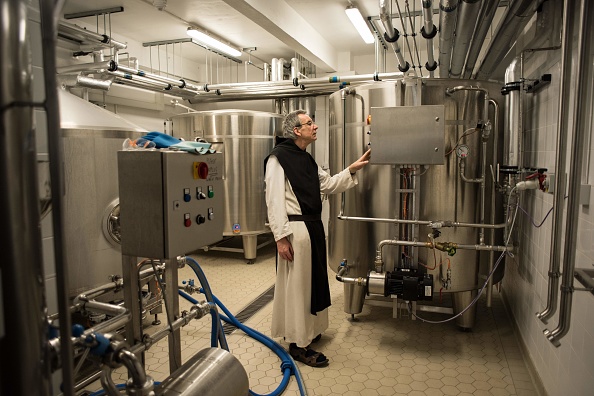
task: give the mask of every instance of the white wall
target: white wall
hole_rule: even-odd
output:
[[[538,312],[542,312],[547,305],[547,287],[550,255],[552,218],[551,214],[540,228],[534,227],[527,216],[520,214],[520,251],[513,260],[508,259],[506,263],[506,273],[503,283],[503,293],[524,344],[548,395],[553,396],[584,396],[594,394],[594,297],[590,292],[579,291],[573,292],[573,306],[569,331],[560,341],[562,346],[556,347],[547,340],[543,333],[545,329],[554,330],[559,322],[559,311],[545,324],[534,315]],[[560,82],[561,75],[560,50],[539,52],[525,60],[524,77],[530,79],[538,78],[544,73],[552,74],[552,83],[536,93],[525,95],[524,165],[547,169],[555,174],[556,142],[558,133]],[[576,268],[591,268],[594,263],[594,194],[592,194],[588,206],[581,206],[579,212]],[[537,191],[529,191],[524,194],[521,204],[538,225],[553,206],[553,195]],[[594,134],[591,120],[587,133],[586,157],[582,183],[594,185]],[[575,279],[574,287],[584,287]],[[567,215],[566,204],[563,209],[565,222]],[[590,79],[585,80],[588,85],[592,96]],[[585,111],[592,111],[592,102],[585,101],[591,107]],[[568,153],[571,146],[571,138],[569,138]],[[567,160],[567,170],[571,169]]]

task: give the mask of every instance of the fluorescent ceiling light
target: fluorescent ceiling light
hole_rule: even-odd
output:
[[[224,53],[231,56],[237,57],[241,56],[241,52],[238,50],[200,31],[193,28],[187,28],[187,34],[208,48],[216,51]]]
[[[354,26],[357,30],[365,43],[370,44],[374,43],[374,37],[359,10],[351,5],[346,8],[345,12]]]

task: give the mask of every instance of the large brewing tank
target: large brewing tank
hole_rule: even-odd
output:
[[[373,108],[387,108],[401,106],[443,105],[445,110],[445,149],[454,147],[464,133],[485,120],[485,94],[479,91],[459,91],[449,95],[445,90],[459,86],[470,86],[469,82],[464,80],[436,79],[426,80],[404,78],[398,81],[374,83],[358,87],[351,93],[338,92],[330,95],[330,150],[329,155],[331,172],[336,173],[358,158],[371,143],[372,153],[374,121],[370,116]],[[419,166],[414,179],[418,196],[408,218],[423,220],[448,220],[478,224],[480,184],[463,182],[460,178],[457,155],[451,152],[440,165]],[[373,269],[378,243],[383,240],[400,239],[427,241],[432,229],[426,226],[416,226],[406,230],[397,224],[337,220],[342,204],[341,195],[332,195],[330,199],[330,211],[328,239],[329,266],[335,270],[343,259],[347,259],[350,277],[366,276]],[[402,218],[403,194],[410,200],[415,198],[410,186],[402,185],[402,175],[407,165],[386,165],[372,163],[359,173],[359,185],[345,193],[343,216],[386,218]],[[449,257],[453,280],[447,290],[442,283],[447,266],[443,265],[428,271],[434,277],[434,292],[451,293],[454,312],[458,313],[468,305],[485,281],[491,253],[471,250],[458,250],[454,257]],[[383,247],[383,256],[387,272],[410,265],[410,259],[434,267],[433,249],[415,248],[406,258],[400,246]],[[489,167],[500,154],[495,146],[499,133],[494,127],[487,148],[486,219],[489,223],[493,209],[491,201],[494,185]],[[469,147],[470,154],[466,160],[466,175],[470,178],[478,177],[480,169],[481,133],[465,136],[461,141]],[[453,241],[464,244],[478,244],[479,228],[442,228],[438,241]],[[365,294],[363,287],[345,283],[345,313],[356,314],[361,312]],[[491,82],[472,81],[472,86],[487,89],[490,98],[501,103],[500,86]],[[459,327],[472,328],[475,311],[469,310],[457,319]],[[490,106],[489,119],[494,126],[501,125]],[[494,284],[503,277],[503,264],[494,275]],[[496,223],[502,223],[502,205],[498,201],[499,212],[496,217]],[[493,235],[495,244],[502,244],[501,231]],[[486,230],[486,244],[492,244],[490,230]],[[412,120],[401,120],[414,124]],[[444,261],[448,256],[441,254]],[[406,148],[415,151],[414,147]]]
[[[63,150],[65,194],[63,198],[64,212],[63,229],[70,294],[74,296],[82,292],[109,282],[109,275],[122,274],[122,262],[119,241],[119,206],[117,154],[126,138],[134,139],[145,134],[145,130],[110,112],[65,91],[59,90],[61,129]]]
[[[213,144],[213,147],[225,154],[224,184],[225,196],[223,237],[242,236],[244,258],[250,262],[256,259],[258,235],[268,233],[269,229],[265,226],[267,219],[264,188],[264,159],[273,148],[275,133],[281,130],[282,116],[272,113],[241,110],[215,110],[196,112],[174,116],[171,120],[172,136],[189,140],[204,139]]]

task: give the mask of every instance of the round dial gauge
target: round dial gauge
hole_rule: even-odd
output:
[[[469,154],[470,150],[468,146],[466,145],[459,145],[456,149],[456,155],[460,158],[466,158]]]

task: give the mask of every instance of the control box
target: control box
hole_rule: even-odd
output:
[[[118,151],[118,174],[119,186],[121,238],[122,254],[132,256],[163,259],[168,259],[189,253],[207,245],[217,242],[223,238],[224,187],[223,182],[224,158],[222,153],[199,155],[179,151],[159,150],[151,151]]]
[[[371,107],[371,124],[370,139],[372,151],[370,164],[397,164],[420,165],[440,165],[445,163],[445,105],[423,105],[421,106],[375,107]]]

